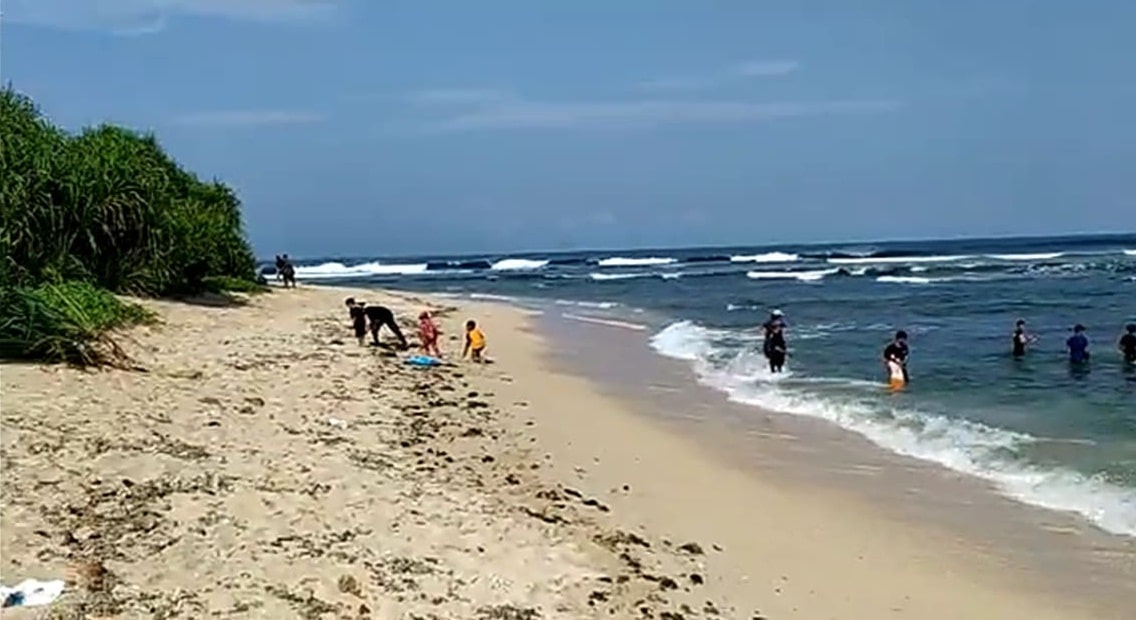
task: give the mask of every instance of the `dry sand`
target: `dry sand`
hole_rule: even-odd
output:
[[[164,322],[125,334],[123,344],[146,371],[97,371],[26,365],[0,366],[2,453],[0,572],[7,584],[27,578],[68,578],[66,594],[51,607],[5,612],[5,617],[276,618],[807,618],[1030,619],[1108,617],[1070,600],[1054,601],[992,561],[910,523],[898,522],[834,498],[764,481],[723,464],[686,439],[634,415],[578,378],[547,370],[544,344],[518,308],[470,304],[444,317],[445,349],[456,354],[460,321],[475,315],[485,328],[494,365],[412,369],[387,350],[355,344],[342,303],[346,290],[305,288],[254,297],[247,305],[226,307],[150,302]],[[353,291],[368,302],[386,302],[408,320],[428,302],[408,294]]]

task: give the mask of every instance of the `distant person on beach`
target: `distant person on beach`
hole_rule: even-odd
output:
[[[909,381],[907,363],[909,352],[907,341],[907,332],[900,330],[895,333],[894,340],[885,347],[883,354],[884,362],[889,374],[889,384],[892,390],[902,389]]]
[[[438,339],[441,333],[437,325],[433,320],[429,311],[424,311],[419,315],[418,334],[422,349],[426,355],[431,355],[438,358],[442,357],[438,344]]]
[[[283,281],[284,288],[296,288],[295,269],[291,262],[286,259],[280,273]]]
[[[468,356],[473,361],[479,363],[484,362],[484,351],[486,347],[486,339],[483,333],[478,327],[476,321],[472,320],[468,320],[465,325],[466,330],[465,341],[462,356],[463,359]]]
[[[286,263],[285,259],[281,255],[277,254],[275,257],[275,271],[276,269],[275,277],[277,281],[281,281],[283,277],[283,269]]]
[[[770,365],[770,371],[773,373],[780,373],[783,369],[787,354],[787,345],[784,336],[783,326],[779,323],[775,323],[771,328],[770,335],[766,338],[765,349],[765,353]]]
[[[1126,333],[1122,335],[1118,343],[1118,347],[1122,354],[1125,363],[1132,365],[1136,365],[1136,324],[1128,324],[1126,327]]]
[[[1020,318],[1016,323],[1012,338],[1012,355],[1016,358],[1021,358],[1025,356],[1027,344],[1031,344],[1037,340],[1035,336],[1027,333],[1025,329],[1026,321]]]
[[[348,298],[345,302],[348,307],[356,337],[361,345],[363,344],[368,326],[372,337],[373,344],[380,345],[379,332],[384,325],[390,329],[398,340],[403,351],[408,348],[407,342],[396,321],[393,313],[389,308],[379,305],[368,306],[365,302],[357,301],[353,298]]]
[[[1066,344],[1070,363],[1080,365],[1088,362],[1090,357],[1089,348],[1089,340],[1085,334],[1086,328],[1080,324],[1076,324],[1073,329],[1073,335],[1067,339]]]

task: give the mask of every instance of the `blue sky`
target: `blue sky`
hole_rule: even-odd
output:
[[[51,117],[71,129],[106,120],[156,132],[173,156],[203,176],[219,176],[241,192],[251,238],[261,255],[376,255],[612,247],[1131,231],[1136,205],[1136,3],[1126,1],[1003,0],[833,1],[691,0],[462,1],[322,0],[4,0],[0,77],[36,98]]]

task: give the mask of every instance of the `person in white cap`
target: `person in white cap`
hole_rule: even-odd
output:
[[[786,325],[783,312],[778,308],[771,311],[770,318],[762,325],[763,333],[763,353],[770,361],[772,369],[776,357],[781,362],[776,364],[778,372],[783,363],[786,347],[784,336],[784,329]],[[773,342],[775,334],[777,343]]]

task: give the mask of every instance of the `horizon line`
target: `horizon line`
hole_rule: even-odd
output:
[[[328,255],[312,257],[294,256],[289,258],[302,261],[319,259],[340,260],[386,258],[394,259],[401,258],[446,257],[462,258],[467,257],[522,257],[536,255],[546,256],[579,253],[634,252],[697,250],[720,250],[748,248],[761,249],[765,248],[776,249],[790,246],[805,247],[863,244],[892,244],[922,242],[965,241],[1040,240],[1060,240],[1080,238],[1136,237],[1136,230],[1125,232],[1081,232],[1052,235],[1033,234],[992,236],[971,236],[961,235],[941,237],[919,237],[884,239],[857,239],[838,241],[827,240],[817,241],[761,243],[747,245],[729,244],[713,244],[678,246],[673,245],[657,246],[593,247],[582,247],[567,249],[539,249],[498,252],[465,252],[451,253],[368,255],[343,256]],[[257,257],[258,262],[272,262],[273,258]]]

